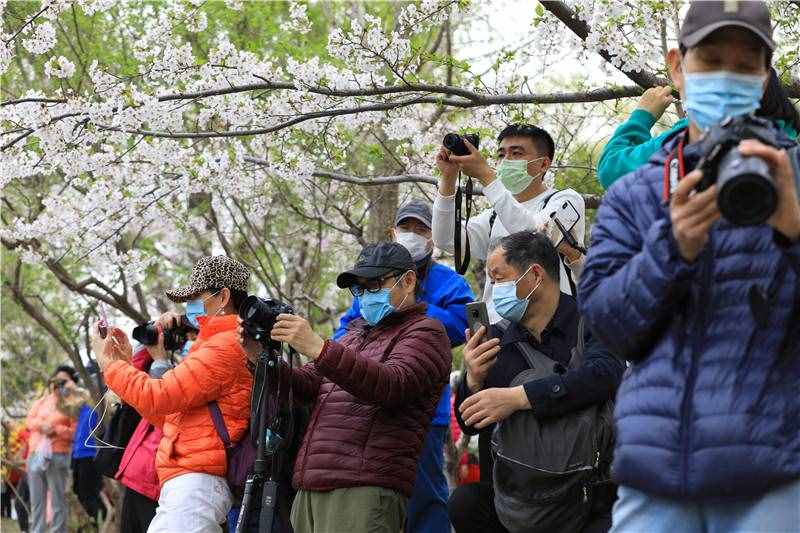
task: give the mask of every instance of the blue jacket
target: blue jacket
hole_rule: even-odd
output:
[[[464,333],[467,327],[465,304],[474,301],[474,296],[472,291],[464,278],[456,273],[452,268],[432,261],[422,282],[420,301],[427,303],[427,315],[438,320],[444,325],[452,347],[456,347],[466,342]],[[432,422],[433,425],[442,426],[449,424],[450,414],[450,386],[446,385]],[[358,299],[354,299],[350,309],[340,318],[340,325],[334,334],[333,339],[337,340],[346,333],[347,326],[351,321],[360,317],[360,308]]]
[[[677,142],[674,137],[645,165],[611,186],[599,209],[579,289],[580,310],[595,334],[612,352],[632,362],[619,389],[616,406],[617,437],[613,473],[618,482],[654,495],[691,501],[758,496],[780,484],[800,477],[800,242],[792,243],[766,226],[737,227],[722,219],[711,228],[708,245],[694,263],[688,264],[680,256],[673,237],[668,208],[662,199],[664,161]],[[687,172],[695,167],[699,158],[697,144],[686,146],[684,153]],[[760,326],[754,317],[758,307],[766,307],[766,322]],[[771,301],[765,306],[757,306],[756,292]],[[779,134],[785,148],[794,145],[785,135]]]
[[[72,447],[72,456],[74,459],[87,458],[93,458],[96,454],[96,449],[85,445],[86,442],[93,428],[97,425],[98,419],[97,413],[92,411],[90,405],[84,404],[80,410]],[[92,446],[96,446],[95,438],[91,437],[88,442]]]

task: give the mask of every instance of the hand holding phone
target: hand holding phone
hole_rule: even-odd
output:
[[[108,331],[108,321],[104,306],[102,302],[100,302],[100,320],[98,324],[98,328],[100,336],[103,340],[107,337]]]
[[[489,320],[487,308],[485,302],[481,301],[467,303],[465,307],[466,309],[467,321],[471,336],[475,334],[481,325],[485,326],[486,333],[486,337],[488,340],[488,333],[491,325]]]

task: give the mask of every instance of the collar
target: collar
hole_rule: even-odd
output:
[[[227,314],[216,316],[204,316],[198,317],[198,323],[200,327],[199,333],[197,337],[197,341],[206,340],[219,333],[238,329],[238,314]]]
[[[562,292],[559,298],[559,302],[555,312],[551,320],[542,332],[542,344],[546,343],[546,337],[554,333],[558,333],[562,335],[566,335],[574,328],[579,319],[576,301],[574,297]],[[533,336],[521,323],[511,322],[505,332],[501,340],[501,345],[503,346],[517,342],[528,342],[539,344]]]

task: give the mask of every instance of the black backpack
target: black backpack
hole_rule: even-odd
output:
[[[494,499],[497,515],[503,525],[512,533],[545,532],[549,533],[581,531],[586,524],[593,507],[595,493],[610,486],[610,466],[614,440],[613,417],[613,402],[609,401],[557,417],[538,419],[531,410],[517,411],[496,426],[492,436]],[[510,387],[558,374],[564,374],[568,369],[537,350],[526,342],[517,342],[518,347],[531,367],[516,375]],[[582,318],[578,325],[578,344],[572,351],[569,368],[574,369],[583,364],[583,340],[584,324]],[[496,325],[503,332],[508,326],[508,321],[504,320]]]

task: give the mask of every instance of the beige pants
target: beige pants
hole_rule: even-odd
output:
[[[319,492],[300,490],[295,497],[291,513],[291,522],[295,533],[400,533],[404,523],[407,498],[396,491],[380,487],[356,487],[339,489],[328,492]]]

